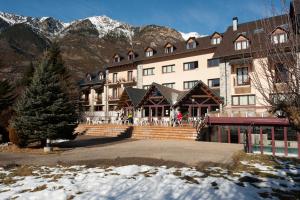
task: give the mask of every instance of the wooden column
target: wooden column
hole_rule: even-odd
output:
[[[228,127],[227,132],[228,139],[228,143],[231,143],[231,134],[230,127]]]
[[[241,135],[240,130],[240,125],[238,128],[238,144],[241,144],[241,136],[240,133]]]
[[[300,159],[300,132],[297,132],[298,148],[298,159]]]
[[[218,128],[218,142],[221,143],[222,142],[221,139],[221,129],[219,125]]]
[[[288,156],[288,151],[287,136],[287,127],[284,127],[284,155],[287,156]]]
[[[260,128],[260,150],[262,155],[264,151],[263,137],[263,130],[261,126]]]
[[[271,140],[272,148],[272,155],[275,156],[275,132],[274,127],[272,127],[271,132],[271,136],[272,142]]]

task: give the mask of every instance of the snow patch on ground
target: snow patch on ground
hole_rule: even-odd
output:
[[[33,167],[33,171],[32,175],[23,177],[15,176],[11,178],[15,181],[6,184],[1,179],[1,173],[3,177],[13,174],[14,169],[8,170],[0,169],[0,199],[9,199],[14,198],[24,200],[30,199],[57,200],[74,199],[78,200],[93,199],[141,199],[145,200],[160,199],[218,199],[231,199],[235,200],[246,199],[261,199],[260,193],[272,194],[274,188],[280,190],[286,191],[293,190],[298,191],[300,188],[299,184],[289,177],[276,179],[275,177],[272,178],[260,177],[247,172],[238,172],[233,175],[226,169],[218,167],[213,167],[207,168],[205,173],[197,171],[195,168],[168,168],[164,166],[159,167],[131,165],[126,166],[103,168],[98,167],[92,168],[88,168],[85,166],[77,166],[65,167],[61,166],[51,167]],[[288,169],[276,169],[256,163],[243,162],[243,165],[254,167],[264,172],[268,172],[273,173]],[[299,175],[299,166],[288,167]],[[269,195],[269,199],[277,198]],[[257,181],[251,182],[251,179]],[[244,180],[250,179],[249,182]]]

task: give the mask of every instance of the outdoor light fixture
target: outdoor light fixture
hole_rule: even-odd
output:
[[[285,115],[284,111],[280,109],[281,110],[277,110],[276,113],[277,117],[280,118],[284,118],[285,116]]]

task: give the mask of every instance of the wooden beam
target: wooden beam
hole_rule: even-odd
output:
[[[191,98],[206,98],[211,97],[211,95],[191,95]]]

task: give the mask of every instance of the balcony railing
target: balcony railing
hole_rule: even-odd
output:
[[[235,86],[251,86],[251,80],[249,76],[247,80],[242,82],[243,83],[238,83],[238,82],[237,78],[233,78],[234,87]]]

